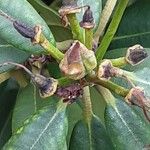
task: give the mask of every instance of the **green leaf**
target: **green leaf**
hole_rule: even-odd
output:
[[[150,141],[150,124],[149,124],[146,122],[138,115],[133,111],[133,109],[120,99],[119,100],[115,99],[114,102],[109,103],[106,108],[105,116],[106,128],[110,136],[114,146],[116,150],[130,150],[128,149],[136,150],[140,150],[144,148],[144,146],[149,145]]]
[[[82,120],[79,121],[75,126],[73,130],[70,142],[70,146],[69,149],[72,150],[89,150],[93,149],[97,150],[98,149],[109,150],[113,150],[113,147],[111,142],[106,132],[104,127],[101,123],[99,119],[95,116],[92,119],[90,126],[90,131],[88,125]]]
[[[100,21],[100,16],[102,9],[102,1],[100,0],[95,0],[94,2],[91,0],[77,0],[78,7],[79,6],[89,5],[93,13],[93,15],[95,22],[95,30],[96,30]],[[77,14],[78,19],[80,20],[78,21],[81,21],[84,13],[84,9],[82,9],[81,13]]]
[[[56,98],[52,97],[49,97],[45,99],[42,99],[39,95],[37,88],[32,84],[30,84],[25,87],[25,88],[20,89],[19,93],[18,94],[16,102],[13,113],[12,124],[12,128],[13,132],[14,132],[23,125],[24,121],[32,115],[34,114],[40,109],[45,106],[53,105],[54,108],[57,102]]]
[[[0,45],[0,64],[1,64],[8,61],[19,63],[24,63],[22,62],[26,61],[30,54],[27,53],[19,50],[15,48],[10,45]],[[15,66],[9,65],[5,66],[0,67],[0,73],[6,72],[7,71],[13,68]]]
[[[60,10],[59,9],[62,5],[62,0],[54,0],[50,5],[49,7],[56,11]]]
[[[81,119],[82,115],[82,111],[78,104],[76,103],[74,103],[72,104],[67,107],[68,121],[69,122],[68,126],[68,130],[67,139],[68,146],[69,148],[69,143],[72,132],[73,129],[76,123]]]
[[[17,150],[19,149],[24,150],[31,149],[42,150],[48,150],[52,149],[53,150],[57,150],[66,149],[66,137],[68,125],[66,114],[66,104],[65,104],[61,102],[57,107],[57,110],[55,107],[51,106],[45,109],[40,110],[39,113],[38,113],[29,119],[25,121],[25,125],[17,130],[17,132],[10,138],[9,142],[5,145],[3,149],[6,150],[10,149]]]
[[[23,23],[28,26],[33,28],[36,25],[41,25],[43,30],[44,35],[46,36],[48,40],[54,44],[54,39],[52,34],[45,22],[38,14],[30,4],[25,0],[17,1],[19,0],[11,0],[13,1],[5,0],[1,0],[0,5],[0,10],[1,10],[6,13],[13,18]],[[12,22],[9,21],[9,20],[2,16],[0,16],[0,38],[4,39],[6,42],[22,50],[29,51],[33,53],[42,52],[43,50],[43,48],[38,45],[33,45],[29,39],[25,38],[16,31],[13,26]]]
[[[91,100],[93,108],[93,110],[94,114],[95,114],[99,117],[103,124],[104,124],[104,113],[106,105],[106,103],[104,99],[100,93],[94,88],[91,88],[90,92],[91,90]]]
[[[18,90],[18,86],[16,82],[14,80],[10,79],[6,81],[1,84],[0,85],[0,150],[6,142],[7,142],[10,137],[12,132],[11,129],[12,110],[13,109],[17,94]]]
[[[150,18],[149,20],[150,12],[150,1],[148,0],[139,0],[134,3],[134,4],[127,8],[125,12],[121,22],[119,26],[118,30],[113,40],[109,49],[115,49],[124,47],[128,47],[130,46],[138,43],[144,46],[145,47],[150,47],[150,42],[149,44],[150,36]]]
[[[61,23],[60,17],[58,13],[49,7],[40,0],[28,0],[28,1],[36,10],[46,22],[48,25],[58,26],[62,26]]]

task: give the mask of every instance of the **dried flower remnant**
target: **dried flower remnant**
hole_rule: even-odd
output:
[[[131,47],[129,47],[127,51],[126,58],[125,58],[128,63],[134,66],[135,65],[139,64],[140,63],[147,57],[148,57],[148,55],[144,48],[140,45],[136,44],[138,45],[135,45]]]
[[[127,103],[138,106],[138,107],[142,108],[145,116],[150,123],[150,117],[147,112],[148,111],[150,110],[150,102],[146,97],[143,89],[139,87],[135,87],[133,88],[132,88],[128,94],[125,99],[126,99]]]
[[[69,103],[70,104],[74,102],[77,98],[83,94],[83,90],[80,84],[72,84],[70,85],[65,87],[61,87],[57,89],[56,94],[58,96],[64,99],[63,100],[63,101]]]
[[[112,65],[111,61],[107,60],[103,61],[99,66],[98,71],[98,75],[97,75],[99,79],[109,80],[112,76],[113,76],[111,71],[113,66]]]
[[[83,78],[85,75],[85,71],[84,64],[83,64],[80,52],[80,45],[75,43],[72,44],[72,45],[67,52],[66,52],[64,57],[60,63],[59,68],[60,66],[61,71],[67,76],[72,79],[77,80]]]
[[[37,74],[33,77],[32,76],[32,81],[38,86],[40,95],[42,98],[50,97],[51,96],[55,93],[57,89],[58,81],[53,78],[47,78],[41,75]]]
[[[67,52],[66,52],[64,57],[60,63],[59,68],[60,66],[61,71],[67,76],[72,79],[77,80],[78,80],[84,77],[88,72],[93,70],[97,65],[97,63],[95,55],[93,51],[89,51],[83,44],[78,41],[75,41],[72,45]]]
[[[0,15],[4,17],[13,23],[14,28],[19,32],[17,33],[20,33],[23,37],[27,38],[31,38],[29,39],[34,40],[34,36],[35,37],[37,33],[36,32],[36,26],[35,28],[31,28],[28,26],[14,19],[10,16],[6,14],[6,13],[1,10],[0,11]]]
[[[20,64],[12,62],[6,62],[2,64],[0,64],[0,66],[11,65],[13,65],[21,68],[25,70],[30,76],[32,81],[38,86],[39,90],[40,96],[44,98],[51,96],[56,92],[57,88],[58,82],[57,80],[53,78],[49,78],[45,77],[42,75],[38,74],[34,74],[28,69],[24,66]]]
[[[30,28],[24,24],[20,22],[16,21],[14,21],[13,24],[14,27],[23,37],[33,39],[34,38],[36,34],[33,28]]]
[[[79,13],[81,10],[81,8],[76,5],[78,4],[74,1],[75,2],[63,2],[63,6],[58,10],[60,11],[58,11],[61,17],[62,23],[66,28],[69,24],[69,22],[67,16],[68,14],[72,14]]]
[[[90,29],[94,28],[95,25],[92,11],[91,10],[89,5],[85,12],[83,16],[83,18],[81,22],[80,21],[80,26],[86,29]]]

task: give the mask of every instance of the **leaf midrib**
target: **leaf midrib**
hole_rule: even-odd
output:
[[[114,109],[118,115],[122,122],[127,128],[129,132],[137,143],[141,143],[139,139],[134,135],[134,131],[133,133],[131,128],[130,130],[130,126],[129,128],[128,124],[124,119],[122,115],[121,115],[116,107],[114,107]]]
[[[41,138],[45,132],[49,127],[50,125],[60,112],[63,108],[64,110],[64,108],[61,104],[61,102],[58,106],[56,111],[53,116],[46,125],[42,131],[39,135],[35,140],[33,144],[28,148],[31,150],[32,150]],[[66,105],[65,106],[66,108]]]
[[[134,37],[146,35],[150,34],[150,31],[146,32],[137,33],[128,35],[121,36],[117,36],[113,38],[113,41],[116,40],[124,39],[129,38],[133,38]]]

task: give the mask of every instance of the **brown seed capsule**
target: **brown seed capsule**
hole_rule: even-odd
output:
[[[36,33],[35,32],[33,28],[30,28],[24,24],[20,22],[16,21],[14,21],[13,24],[14,27],[23,37],[33,39]]]
[[[94,52],[87,49],[81,42],[77,41],[75,41],[66,53],[59,66],[62,72],[67,76],[72,79],[77,80],[83,78],[86,74],[87,73],[93,70],[97,65],[96,57],[95,56]]]
[[[47,78],[42,75],[38,74],[36,74],[34,75],[29,69],[22,65],[14,62],[6,62],[2,64],[0,64],[0,68],[2,66],[9,65],[13,65],[21,68],[25,70],[30,76],[32,81],[38,86],[40,95],[41,95],[41,97],[45,98],[50,96],[54,94],[57,89],[58,81],[53,78]]]
[[[69,20],[68,22],[67,15],[70,14],[75,13],[79,13],[81,10],[81,8],[77,6],[77,3],[75,2],[64,2],[63,5],[59,10],[60,11],[58,11],[61,17],[62,24],[66,27],[69,25]]]
[[[95,25],[92,11],[91,10],[89,5],[85,12],[83,16],[83,18],[81,22],[80,21],[80,26],[87,29],[91,29],[94,28]]]
[[[149,111],[150,109],[150,102],[146,97],[143,89],[139,87],[135,87],[131,89],[129,93],[126,97],[127,98],[125,98],[128,103],[134,105],[135,105],[143,109],[144,114],[148,121],[150,121],[150,117],[148,116],[147,111]]]
[[[72,79],[77,80],[83,78],[85,75],[85,71],[84,64],[83,64],[80,52],[80,47],[79,43],[73,43],[72,45],[67,52],[66,52],[64,57],[60,63],[59,68],[60,66],[61,71],[67,76]]]
[[[142,62],[147,56],[148,58],[148,55],[144,48],[140,45],[135,45],[133,46],[128,48],[126,56],[126,60],[129,64],[133,65],[133,66],[138,64]]]
[[[47,78],[39,74],[36,74],[33,78],[32,76],[32,80],[39,88],[39,90],[40,96],[44,98],[52,96],[56,91],[57,89],[58,81],[52,78]]]
[[[28,27],[28,26],[25,25],[17,21],[14,21],[13,24],[14,28],[24,37],[26,38],[30,38],[32,43],[34,44],[38,44],[41,43],[41,39],[42,27],[40,25],[36,25],[33,29]]]
[[[113,76],[114,76],[112,73],[112,68],[113,68],[112,64],[110,60],[105,60],[99,65],[98,74],[98,78],[101,79],[108,80]]]

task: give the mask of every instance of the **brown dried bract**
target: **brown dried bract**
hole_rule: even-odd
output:
[[[125,58],[128,63],[134,66],[135,65],[139,64],[140,63],[147,57],[148,57],[148,55],[146,51],[145,50],[141,45],[137,44],[138,45],[135,45],[131,47],[128,48],[127,53]]]
[[[89,5],[85,12],[83,16],[83,18],[81,22],[80,21],[80,26],[86,29],[90,29],[94,28],[95,25],[92,11],[91,10]]]
[[[40,95],[42,98],[50,97],[51,96],[55,93],[57,89],[58,81],[56,79],[52,78],[47,78],[39,74],[36,74],[36,75],[32,77],[32,81],[38,86]]]
[[[61,7],[58,12],[59,12],[59,13],[61,17],[62,25],[63,23],[64,27],[67,27],[69,24],[67,17],[68,14],[77,13],[79,13],[81,10],[81,8],[77,6],[77,4],[72,5],[71,3],[70,5],[66,5]]]
[[[59,68],[60,66],[61,71],[67,76],[72,79],[77,80],[83,78],[85,75],[85,71],[84,64],[83,64],[80,52],[80,44],[78,43],[73,43],[72,45],[67,52],[66,52],[64,57],[60,63]]]
[[[148,121],[150,121],[150,117],[147,112],[148,111],[150,110],[150,102],[146,97],[143,89],[139,87],[135,87],[131,89],[129,93],[126,97],[127,98],[125,98],[128,103],[134,105],[135,105],[143,109],[144,114]]]
[[[112,65],[111,61],[109,60],[105,60],[99,65],[98,74],[99,75],[97,75],[99,79],[109,80],[112,76],[111,70],[113,66]]]
[[[64,99],[62,100],[65,102],[71,103],[75,101],[79,96],[83,94],[82,86],[79,84],[72,84],[72,85],[64,87],[61,87],[57,89],[56,94],[58,96]]]
[[[72,79],[77,80],[83,78],[86,74],[87,73],[93,70],[97,65],[96,57],[95,56],[94,52],[87,49],[85,45],[84,45],[80,42],[79,41],[75,41],[69,49],[65,54],[65,55],[61,62],[59,66],[61,70],[64,74],[65,75]]]

